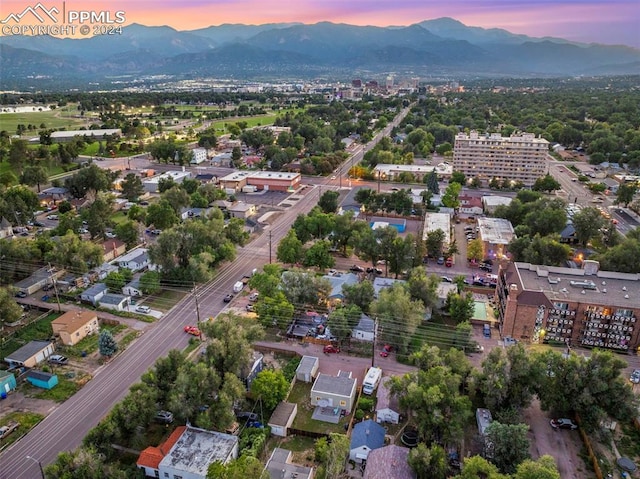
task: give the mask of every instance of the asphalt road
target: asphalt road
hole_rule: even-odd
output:
[[[142,374],[152,366],[157,358],[166,356],[171,349],[186,349],[190,336],[184,333],[183,326],[197,322],[195,299],[191,294],[149,328],[121,354],[97,371],[93,379],[77,393],[59,406],[25,436],[3,452],[0,458],[0,479],[31,479],[39,477],[39,464],[46,465],[52,463],[60,452],[75,450],[86,435],[127,393],[130,386],[138,381]],[[237,260],[219,268],[217,278],[197,289],[200,318],[215,316],[228,306],[221,299],[230,292],[234,283],[252,270],[269,262],[270,250],[274,259],[276,245],[286,234],[297,215],[309,211],[317,204],[319,188],[313,186],[305,189],[295,206],[287,209],[257,238],[248,245],[238,249]],[[379,141],[391,128],[390,124],[383,133],[377,135],[372,143]],[[351,160],[337,170],[344,175]],[[393,124],[397,123],[409,110],[403,110]],[[360,161],[362,153],[360,149],[357,158],[353,161]],[[324,187],[329,187],[331,180],[325,180]]]

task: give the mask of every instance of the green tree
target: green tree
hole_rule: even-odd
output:
[[[114,271],[109,273],[105,279],[105,283],[109,289],[116,292],[120,292],[127,282],[124,276],[121,272]]]
[[[104,236],[106,228],[112,225],[110,218],[112,211],[113,197],[110,195],[98,194],[89,207],[83,210],[82,215],[83,219],[87,222],[87,228],[93,238],[102,237]]]
[[[352,331],[356,327],[360,320],[362,313],[359,307],[355,305],[348,305],[350,306],[341,307],[334,309],[329,315],[328,320],[328,324],[333,335],[341,341],[347,340],[351,335]]]
[[[59,237],[58,241],[52,243],[52,247],[44,256],[45,261],[49,262],[59,267],[67,267],[78,272],[86,272],[93,268],[103,263],[103,249],[98,245],[93,243],[80,240],[74,232],[69,232],[63,236]]]
[[[284,263],[295,264],[302,260],[303,256],[303,247],[302,243],[298,238],[294,229],[290,229],[287,234],[280,242],[277,249],[276,256],[280,262]]]
[[[176,215],[180,215],[182,209],[190,205],[191,199],[188,193],[184,189],[177,185],[167,190],[162,193],[161,198],[165,201],[171,206],[174,211]]]
[[[267,411],[273,411],[279,403],[285,399],[288,393],[290,385],[281,370],[263,369],[251,383],[251,394],[254,399],[261,400]]]
[[[141,180],[138,176],[133,173],[128,173],[125,177],[120,183],[120,187],[122,191],[122,193],[129,201],[133,201],[140,197],[144,192],[144,188]]]
[[[74,175],[65,179],[65,185],[73,197],[78,198],[88,197],[93,198],[101,191],[107,191],[111,188],[113,181],[117,176],[117,172],[113,173],[108,170],[104,170],[92,163],[90,166],[80,170]]]
[[[535,461],[528,458],[518,465],[515,474],[512,475],[513,479],[561,479],[555,460],[551,455],[543,455]]]
[[[435,275],[427,275],[424,267],[415,267],[410,272],[407,280],[408,290],[412,299],[421,301],[425,308],[433,308],[437,301],[437,290],[440,283],[440,278]]]
[[[140,287],[143,294],[151,295],[161,291],[160,274],[156,271],[146,271],[140,278]]]
[[[617,204],[622,204],[627,208],[633,201],[634,196],[637,190],[637,186],[632,183],[624,183],[619,185],[614,203]]]
[[[338,205],[339,193],[335,191],[325,191],[320,198],[317,205],[321,208],[324,213],[334,213],[338,210]]]
[[[110,358],[118,351],[118,345],[115,339],[112,334],[110,330],[101,330],[98,340],[99,351],[102,356]]]
[[[344,284],[342,288],[345,303],[348,305],[354,305],[356,306],[366,313],[369,309],[370,304],[375,300],[375,293],[372,282],[365,280],[352,285]]]
[[[466,177],[464,173],[459,171],[453,171],[451,175],[450,182],[454,182],[463,185],[466,183]]]
[[[0,317],[2,322],[2,326],[4,329],[4,323],[12,323],[20,319],[23,312],[22,308],[18,305],[7,289],[0,289]]]
[[[281,279],[282,290],[290,303],[294,305],[297,309],[302,310],[306,307],[315,308],[320,305],[324,305],[332,289],[331,284],[327,279],[316,276],[306,271],[298,270],[295,269],[284,272]]]
[[[408,463],[415,472],[418,479],[444,479],[447,477],[448,467],[445,450],[442,446],[435,444],[428,448],[424,443],[419,443],[417,447],[410,450],[408,458]]]
[[[463,465],[461,473],[453,479],[509,479],[510,476],[501,474],[496,466],[480,456],[474,456],[464,459]]]
[[[24,171],[21,177],[21,183],[26,184],[30,186],[36,186],[39,194],[41,185],[48,181],[48,176],[47,172],[45,168],[39,165],[32,166],[27,166]]]
[[[482,240],[478,238],[471,241],[467,244],[467,259],[472,260],[481,261],[484,257],[484,248]]]
[[[330,250],[331,244],[325,240],[321,240],[316,242],[305,251],[304,256],[303,265],[307,267],[312,266],[316,266],[321,270],[335,266],[335,258],[331,255]]]
[[[561,186],[559,182],[549,174],[548,174],[543,177],[537,179],[532,187],[532,191],[541,191],[549,193],[561,189]]]
[[[0,213],[13,224],[26,224],[27,220],[33,217],[33,213],[39,208],[40,204],[37,194],[25,185],[17,185],[8,188],[3,192],[0,198]]]
[[[474,302],[472,293],[461,294],[453,292],[449,292],[446,301],[445,307],[452,319],[458,324],[470,321],[473,316],[474,310]]]
[[[491,456],[491,461],[504,473],[511,474],[515,472],[518,465],[530,457],[529,452],[528,425],[524,424],[502,424],[497,421],[493,421],[488,427],[486,431],[486,444],[490,445],[489,448]]]
[[[572,223],[575,230],[576,237],[584,247],[587,245],[589,241],[600,236],[600,231],[606,224],[606,222],[599,210],[593,207],[586,207],[572,216]]]
[[[120,223],[115,226],[115,233],[121,241],[125,242],[127,249],[131,249],[138,244],[140,240],[139,238],[140,232],[139,234],[138,226],[135,222],[131,221],[127,221]]]
[[[442,197],[442,204],[446,207],[457,209],[460,205],[459,196],[462,187],[460,183],[450,182],[444,193]]]
[[[221,375],[202,361],[194,363],[187,361],[181,366],[169,396],[168,407],[178,419],[185,421],[193,421],[196,417],[199,410],[200,406],[207,404],[209,395],[219,390],[221,385]]]
[[[432,231],[427,234],[426,242],[426,246],[427,254],[431,257],[436,258],[442,255],[443,246],[446,237],[444,231],[440,229],[436,229],[435,231]]]
[[[92,447],[81,447],[73,451],[67,451],[60,453],[54,462],[44,468],[44,478],[49,479],[125,479],[129,476],[125,471],[119,470],[117,464],[109,464],[105,462],[104,455],[98,453]]]
[[[329,441],[326,450],[325,459],[323,463],[325,470],[325,479],[339,479],[343,473],[346,460],[349,454],[350,446],[350,439],[345,435],[334,433],[329,434]]]
[[[178,217],[175,211],[167,200],[161,199],[159,202],[152,204],[147,208],[146,221],[147,226],[153,225],[155,228],[162,229],[167,229],[174,225],[178,222]]]
[[[386,288],[380,291],[378,298],[371,306],[371,313],[378,318],[381,331],[379,335],[381,340],[396,347],[402,353],[406,353],[412,336],[416,331],[418,327],[424,319],[425,311],[423,304],[419,301],[413,301],[410,295],[402,285],[396,284],[390,288]]]
[[[256,312],[263,326],[268,327],[276,326],[282,330],[286,329],[293,319],[295,309],[281,290],[276,292],[268,295],[261,293],[260,299],[255,306]]]

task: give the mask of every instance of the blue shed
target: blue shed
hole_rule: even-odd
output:
[[[40,371],[30,370],[26,375],[26,380],[34,386],[39,387],[45,389],[51,389],[58,384],[58,379],[57,375]]]
[[[5,398],[8,393],[16,389],[17,385],[15,377],[12,373],[5,371],[0,371],[0,397]]]

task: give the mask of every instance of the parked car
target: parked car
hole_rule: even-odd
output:
[[[565,418],[560,418],[556,419],[551,419],[550,422],[551,427],[555,429],[567,429],[574,430],[578,428],[577,424],[574,423],[571,419]]]
[[[155,414],[154,419],[157,422],[165,424],[169,424],[173,422],[174,418],[173,414],[172,413],[168,411],[160,410]]]
[[[340,348],[333,345],[325,345],[323,349],[324,354],[338,353],[340,352]]]
[[[14,421],[10,421],[7,425],[3,426],[0,427],[0,439],[3,439],[9,435],[17,429],[20,425],[19,423]]]
[[[226,303],[227,303],[231,302],[234,296],[233,294],[228,294],[224,297],[223,301]]]
[[[255,413],[246,411],[236,412],[236,416],[238,419],[242,419],[250,421],[257,421],[259,416]]]
[[[441,256],[437,260],[437,264],[439,265],[443,265],[445,262],[445,258]]]
[[[253,312],[255,311],[255,307],[251,304],[247,304],[245,308],[247,312]]]
[[[150,307],[141,305],[136,307],[135,311],[138,312],[142,313],[147,314],[150,312]]]
[[[49,363],[60,365],[64,365],[68,364],[68,358],[64,356],[60,355],[53,355],[48,358]]]
[[[19,291],[15,293],[15,297],[22,298],[24,298],[28,296],[24,291]]]
[[[259,294],[258,292],[254,292],[250,294],[248,298],[250,302],[254,302],[258,300],[259,296]]]
[[[630,381],[634,384],[639,384],[640,382],[640,369],[634,369],[631,375],[630,376]]]
[[[200,336],[201,334],[201,332],[198,327],[189,325],[188,325],[184,327],[184,331],[189,334],[196,336]]]
[[[357,265],[353,265],[350,269],[350,271],[355,272],[363,272],[365,271],[364,268],[361,267]]]
[[[492,272],[492,266],[484,264],[481,264],[479,267],[480,270],[487,272]]]
[[[49,220],[58,220],[58,215],[53,214],[51,215],[47,215],[46,219],[47,218]]]
[[[383,357],[388,357],[389,355],[392,351],[392,346],[387,344],[385,344],[382,351],[380,352],[380,356]]]
[[[441,276],[441,280],[444,282],[453,283],[453,279],[451,277],[445,276]]]
[[[517,344],[518,341],[515,339],[509,336],[506,336],[504,339],[504,345],[507,346],[511,346]]]
[[[105,233],[106,238],[113,239],[111,238],[116,238],[116,234],[112,232],[108,231]]]
[[[47,285],[43,286],[42,290],[44,291],[48,291],[53,289],[55,287],[51,284],[45,284]]]

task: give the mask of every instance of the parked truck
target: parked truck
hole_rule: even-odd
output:
[[[375,367],[371,367],[368,371],[364,379],[362,392],[367,395],[371,395],[375,391],[379,384],[382,377],[382,369]]]
[[[0,439],[4,439],[18,428],[20,424],[19,423],[14,421],[10,421],[7,425],[3,426],[0,427]]]
[[[238,281],[234,284],[233,288],[233,292],[236,293],[237,293],[241,292],[244,286],[244,285],[243,281]]]

